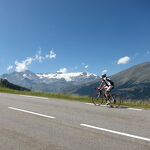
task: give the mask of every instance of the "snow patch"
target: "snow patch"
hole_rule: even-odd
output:
[[[75,73],[64,73],[58,74],[60,73],[54,74],[35,74],[41,79],[45,78],[52,79],[60,79],[64,78],[65,80],[69,82],[70,81],[74,81],[75,79],[76,78],[81,77],[79,78],[87,79],[91,77],[95,77],[96,79],[97,75],[86,72],[77,72]]]

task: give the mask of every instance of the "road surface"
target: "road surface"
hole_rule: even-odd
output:
[[[72,101],[56,99],[50,98],[52,99],[44,98],[11,94],[6,94],[0,93],[0,150],[110,150],[150,150],[150,110],[142,110],[119,108],[109,108],[105,107],[95,106],[81,102]]]

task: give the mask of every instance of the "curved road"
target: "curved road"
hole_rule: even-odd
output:
[[[0,93],[0,150],[110,150],[150,150],[150,110],[141,110],[123,109],[118,109],[102,107],[97,107],[80,102],[56,99],[50,99],[37,97]]]

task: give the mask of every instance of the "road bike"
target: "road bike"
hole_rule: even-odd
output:
[[[105,91],[104,90],[100,90],[97,88],[96,87],[91,97],[92,101],[92,102],[95,106],[99,106],[103,104],[106,104],[108,101],[105,95]],[[109,104],[105,106],[111,107],[115,107],[113,108],[117,107],[116,108],[120,106],[122,102],[120,96],[117,95],[110,92],[109,91],[109,96],[108,94],[109,100]]]

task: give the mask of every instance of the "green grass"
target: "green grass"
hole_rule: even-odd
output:
[[[4,93],[19,94],[25,95],[38,96],[42,97],[53,98],[64,99],[77,101],[84,102],[91,102],[91,98],[87,96],[72,95],[68,94],[51,93],[41,92],[36,92],[20,91],[14,90],[6,88],[0,88],[0,92]],[[122,105],[125,106],[130,107],[141,108],[150,109],[150,100],[144,101],[146,100],[142,101],[144,100],[130,100],[126,101],[124,99]]]
[[[87,96],[83,96],[75,95],[65,94],[53,93],[39,92],[35,92],[21,91],[13,90],[6,88],[0,88],[0,92],[4,93],[19,94],[27,95],[36,96],[51,98],[65,99],[70,100],[75,100],[83,102],[89,102],[92,100]]]
[[[122,105],[127,106],[138,108],[141,108],[150,109],[150,100],[127,100],[129,101],[125,100],[124,100]]]

